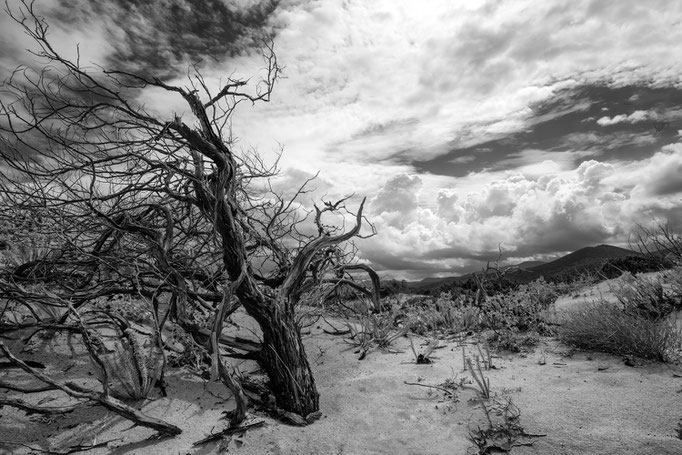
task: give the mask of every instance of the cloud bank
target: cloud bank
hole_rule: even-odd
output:
[[[536,2],[521,0],[457,2],[434,0],[425,5],[407,0],[377,0],[372,2],[293,0],[177,0],[145,2],[53,1],[40,2],[59,46],[72,54],[80,41],[82,61],[118,65],[184,85],[188,65],[195,64],[213,91],[229,76],[256,79],[263,66],[257,47],[260,38],[271,37],[287,78],[280,80],[269,104],[239,107],[232,124],[236,149],[257,149],[272,162],[283,144],[281,189],[290,193],[306,178],[321,171],[315,197],[371,196],[369,214],[376,224],[380,235],[358,244],[360,257],[390,275],[411,278],[468,271],[497,256],[500,243],[507,256],[521,260],[549,258],[589,244],[608,243],[624,245],[635,222],[660,219],[682,222],[680,136],[682,116],[682,3],[669,0],[603,2],[599,0]],[[5,74],[17,63],[27,63],[22,35],[4,18],[0,20],[6,38],[1,42],[0,69]],[[186,110],[180,100],[151,91],[140,94],[147,108],[169,118]]]

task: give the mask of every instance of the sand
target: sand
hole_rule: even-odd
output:
[[[0,453],[39,453],[17,443],[45,449],[110,441],[108,446],[83,452],[91,454],[212,454],[216,453],[253,454],[452,454],[478,453],[466,435],[485,421],[475,383],[457,390],[454,398],[439,390],[404,383],[438,385],[449,379],[470,381],[470,372],[463,371],[462,348],[471,357],[476,351],[474,338],[446,342],[432,354],[433,364],[417,365],[407,337],[396,340],[391,351],[373,350],[362,360],[342,338],[322,332],[330,327],[320,320],[304,338],[320,394],[321,419],[308,427],[291,427],[257,413],[249,413],[250,421],[265,421],[266,425],[226,441],[193,448],[193,442],[228,426],[221,413],[235,406],[226,387],[218,383],[208,383],[185,371],[175,371],[168,375],[168,397],[137,403],[144,412],[181,427],[184,433],[171,439],[149,439],[153,430],[131,426],[130,422],[97,406],[49,419],[7,407],[0,409]],[[520,411],[520,424],[527,433],[546,435],[523,440],[534,445],[513,448],[513,454],[682,454],[682,442],[678,427],[682,422],[682,368],[677,365],[642,362],[627,367],[622,358],[599,353],[575,351],[550,338],[544,338],[528,353],[496,353],[491,360],[495,368],[482,372],[489,379],[492,398],[489,403],[511,399]],[[16,354],[49,364],[49,371],[58,374],[71,365],[68,375],[81,375],[84,384],[94,384],[89,365],[81,362],[84,353],[61,346]],[[608,289],[604,285],[556,302],[562,311]],[[16,370],[0,370],[0,380],[17,379]],[[248,373],[256,368],[252,362],[235,362],[240,370]],[[414,337],[415,347],[423,351],[426,339]],[[55,392],[44,392],[43,397],[55,396]]]

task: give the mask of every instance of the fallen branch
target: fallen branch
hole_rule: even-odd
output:
[[[129,406],[117,399],[107,395],[93,392],[84,388],[76,387],[72,384],[61,383],[34,369],[21,360],[14,356],[6,347],[4,343],[0,342],[0,349],[6,358],[12,363],[38,379],[57,388],[72,397],[77,399],[93,401],[118,414],[125,418],[133,421],[139,425],[151,428],[165,435],[175,435],[179,434],[183,431],[175,426],[158,419],[148,416]]]
[[[66,455],[91,450],[96,448],[105,447],[111,442],[115,440],[108,440],[96,444],[86,445],[78,445],[70,446],[64,449],[50,449],[46,450],[35,446],[18,442],[6,441],[0,441],[1,444],[16,445],[22,446],[29,449],[33,452],[39,452],[48,454],[53,455]]]
[[[232,337],[220,333],[219,342],[229,347],[249,352],[250,353],[259,353],[261,349],[261,343],[240,337]],[[202,327],[195,329],[195,332],[208,338],[212,337],[212,330]]]
[[[44,369],[45,365],[39,362],[35,361],[28,360],[24,362],[29,366],[36,368]],[[0,361],[0,369],[5,369],[14,367],[18,367],[12,362],[4,362]]]
[[[332,335],[343,335],[350,334],[352,330],[348,329],[340,329],[336,327],[325,318],[322,315],[322,318],[328,325],[334,329],[333,331],[325,330],[327,329],[322,329],[324,333]]]
[[[346,335],[351,333],[351,329],[341,330],[330,331],[326,329],[322,329],[325,334],[334,335],[336,336],[341,335]]]
[[[449,395],[454,396],[454,392],[443,387],[426,384],[417,383],[413,383],[405,381],[404,380],[404,384],[424,387],[436,389],[444,392],[448,394]]]
[[[69,406],[47,407],[38,406],[19,399],[9,398],[0,398],[0,406],[9,406],[21,409],[27,412],[27,414],[39,413],[44,414],[62,414],[71,412],[82,405],[82,403],[77,403],[79,404]]]
[[[56,387],[49,385],[45,385],[32,387],[20,385],[11,384],[7,382],[0,381],[0,388],[6,389],[23,393],[35,393],[47,391],[56,389]]]
[[[210,442],[215,441],[227,436],[231,436],[235,434],[240,434],[245,432],[251,429],[260,427],[265,425],[265,421],[260,421],[254,423],[237,427],[230,427],[218,433],[212,434],[205,438],[201,440],[194,443],[193,444],[194,447],[200,446]]]

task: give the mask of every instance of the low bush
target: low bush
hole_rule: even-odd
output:
[[[566,316],[558,332],[559,337],[563,342],[581,349],[601,351],[618,355],[632,355],[647,359],[666,362],[674,362],[682,359],[682,333],[673,320],[652,320],[636,312],[625,311],[620,305],[601,301],[570,312]]]
[[[423,335],[439,331],[447,334],[473,331],[480,326],[480,309],[474,305],[473,298],[463,295],[454,297],[448,292],[440,294],[437,298],[423,298],[418,301],[411,301],[402,305],[401,310],[402,320],[409,325],[411,331],[419,335]]]
[[[99,359],[104,368],[108,382],[107,387],[111,396],[124,400],[135,400],[146,398],[152,388],[162,377],[165,363],[163,353],[158,346],[158,341],[152,337],[147,337],[147,346],[140,341],[140,337],[129,329],[125,332],[125,337],[120,337],[111,348],[99,354]],[[98,369],[98,375],[101,382],[105,380],[104,374]]]
[[[552,326],[547,322],[545,315],[550,306],[557,298],[555,287],[541,279],[526,285],[521,285],[517,289],[504,294],[489,296],[481,303],[480,308],[483,328],[490,329],[499,336],[514,333],[533,331],[548,335],[552,333]]]
[[[395,340],[407,334],[410,328],[409,323],[403,324],[399,328],[397,322],[400,317],[400,307],[397,305],[393,305],[391,310],[378,313],[372,313],[368,312],[356,315],[357,322],[346,322],[348,337],[346,342],[355,347],[361,354],[361,359],[374,347],[382,349],[389,349]]]

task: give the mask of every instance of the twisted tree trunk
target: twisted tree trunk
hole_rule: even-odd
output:
[[[261,325],[263,333],[263,347],[261,355],[262,363],[268,374],[272,390],[278,407],[301,416],[305,417],[319,410],[319,395],[301,338],[300,331],[291,313],[281,311],[281,304],[274,303],[258,316],[264,319]]]

